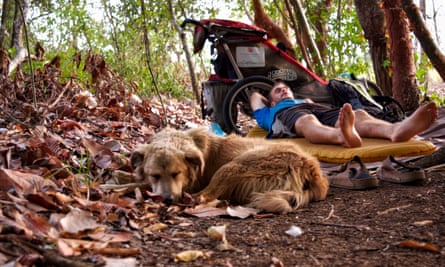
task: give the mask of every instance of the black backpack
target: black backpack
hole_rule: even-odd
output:
[[[328,90],[331,90],[333,98],[332,100],[332,104],[337,107],[341,107],[345,103],[350,103],[354,109],[363,109],[365,110],[374,117],[390,122],[397,122],[403,120],[405,117],[405,112],[400,103],[390,96],[371,96],[365,80],[357,79],[346,79],[340,78],[338,79],[330,79],[328,85]]]

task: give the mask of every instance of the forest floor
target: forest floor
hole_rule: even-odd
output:
[[[24,74],[14,80],[1,77],[0,113],[0,265],[6,266],[213,266],[441,266],[445,261],[445,174],[442,168],[427,172],[427,180],[422,184],[400,185],[383,182],[375,189],[360,191],[331,188],[326,200],[312,203],[300,210],[285,215],[260,213],[240,207],[205,207],[164,205],[144,187],[134,187],[129,161],[129,155],[138,145],[147,141],[163,124],[165,118],[170,126],[180,129],[207,125],[196,113],[193,101],[166,100],[163,107],[155,100],[142,100],[132,94],[123,81],[108,69],[99,55],[89,55],[85,63],[87,71],[91,69],[95,92],[94,96],[74,79],[68,82],[60,82],[60,71],[50,63],[36,72],[34,89],[29,75]]]
[[[219,217],[197,218],[185,216],[186,221],[190,223],[185,226],[169,225],[168,230],[146,236],[143,240],[134,240],[131,245],[141,249],[140,261],[143,266],[362,266],[442,266],[445,261],[444,249],[445,243],[445,173],[430,173],[424,185],[398,185],[382,182],[378,188],[364,191],[355,191],[331,188],[327,200],[310,204],[307,208],[285,215],[263,214],[243,219],[228,217]],[[226,240],[232,247],[221,250],[221,242],[211,240],[207,233],[208,227],[226,225]],[[187,263],[181,262],[175,263],[173,255],[186,250],[201,250],[204,256]],[[303,233],[299,236],[293,236],[286,233],[293,226],[300,227]],[[187,238],[178,233],[195,233]]]

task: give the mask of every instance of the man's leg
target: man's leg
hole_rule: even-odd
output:
[[[362,145],[361,139],[354,127],[355,121],[355,116],[353,111],[351,105],[347,104],[340,109],[339,118],[337,123],[338,127],[332,127],[324,125],[313,115],[311,114],[301,116],[294,124],[296,135],[302,136],[312,143],[321,144],[332,144],[341,145],[347,147],[358,147]]]
[[[392,123],[377,119],[373,117],[363,110],[356,110],[355,113],[356,118],[355,123],[355,127],[358,133],[361,137],[380,138],[388,139],[394,142],[400,142],[409,140],[416,135],[428,129],[438,117],[438,109],[434,102],[431,102],[422,106],[414,112],[411,116],[400,122]]]

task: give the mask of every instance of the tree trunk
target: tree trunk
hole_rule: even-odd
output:
[[[402,0],[402,5],[405,12],[410,22],[413,29],[415,35],[419,41],[424,51],[439,74],[445,82],[445,56],[436,45],[429,31],[426,26],[421,14],[419,10],[412,0]]]
[[[8,24],[9,16],[11,8],[10,1],[11,0],[4,0],[3,3],[2,8],[2,12],[0,30],[0,48],[3,49],[8,49],[5,47],[6,31],[7,31],[6,27]]]
[[[319,19],[313,22],[316,30],[317,30],[319,38],[318,37],[316,41],[317,47],[320,52],[322,61],[326,65],[328,62],[328,47],[327,42],[329,29],[328,28],[329,17],[323,14],[329,14],[329,10],[332,6],[333,0],[323,0],[317,7],[315,13]]]
[[[296,16],[299,26],[301,29],[303,34],[309,42],[308,47],[309,48],[312,60],[315,65],[315,72],[321,76],[326,78],[326,73],[320,52],[317,47],[315,41],[311,36],[309,24],[302,6],[300,0],[290,0],[295,11]]]
[[[19,2],[17,2],[16,7],[16,13],[14,21],[13,38],[12,36],[13,44],[17,51],[17,55],[12,59],[9,65],[8,75],[10,75],[17,67],[19,65],[24,61],[28,55],[29,51],[23,46],[23,32],[25,27],[24,23],[26,20],[30,5],[30,0],[23,1],[23,6],[20,6]]]
[[[387,39],[385,35],[385,18],[383,10],[379,6],[379,0],[355,0],[355,4],[358,16],[360,22],[369,45],[371,57],[373,64],[373,68],[377,85],[382,89],[384,95],[392,96],[391,78],[389,75],[389,65],[388,67],[389,58],[387,46]]]
[[[269,17],[265,11],[263,6],[260,0],[252,0],[252,4],[254,9],[254,24],[257,26],[262,28],[266,30],[270,38],[273,38],[285,45],[285,52],[291,56],[291,57],[296,58],[294,46],[285,32]]]
[[[189,71],[191,79],[192,87],[197,103],[200,104],[201,100],[201,97],[199,89],[198,81],[195,70],[193,62],[191,53],[186,40],[184,31],[179,26],[177,22],[173,8],[173,4],[171,0],[168,1],[170,15],[171,17],[172,24],[173,24],[176,31],[177,31],[182,43],[183,49],[185,52],[187,63],[188,63]]]
[[[289,15],[289,23],[293,29],[295,34],[295,38],[298,45],[301,56],[306,63],[306,64],[309,69],[313,69],[310,58],[308,52],[307,46],[303,36],[302,31],[301,31],[294,13],[294,11],[290,4],[289,0],[285,0],[284,2],[286,10]]]
[[[383,0],[385,17],[390,38],[390,54],[392,75],[393,97],[402,104],[403,108],[407,111],[412,111],[418,108],[419,104],[419,91],[416,78],[416,70],[413,56],[412,43],[410,37],[410,32],[408,22],[402,9],[401,0]]]

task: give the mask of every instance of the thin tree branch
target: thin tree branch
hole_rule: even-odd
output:
[[[159,92],[155,77],[150,63],[150,42],[148,36],[148,31],[146,13],[145,5],[145,1],[141,0],[141,9],[143,21],[143,33],[144,39],[145,53],[146,63],[149,70],[154,88],[155,93],[159,98],[162,108],[164,115],[164,121],[163,121],[166,126],[167,122],[167,114],[163,100]]]
[[[22,7],[20,0],[17,0],[18,10],[19,8],[21,19],[23,21],[21,21],[25,36],[25,40],[27,53],[26,53],[31,75],[31,83],[33,94],[33,100],[34,108],[37,109],[37,103],[36,90],[35,85],[34,74],[31,57],[29,52],[30,50],[28,34],[27,30],[25,17],[23,9],[24,7],[27,15],[28,9],[29,11],[30,2],[29,0],[25,0]],[[22,31],[18,32],[19,36],[17,36],[19,41],[20,40],[21,40],[21,32]],[[16,44],[21,45],[21,42],[19,42]]]
[[[198,88],[198,84],[194,66],[191,59],[192,58],[187,43],[185,39],[185,35],[181,27],[179,27],[174,13],[172,1],[170,0],[168,2],[171,19],[173,25],[176,31],[177,31],[182,43],[183,49],[185,51],[191,79],[193,91],[196,99],[199,105],[201,99]]]
[[[445,80],[445,56],[440,50],[433,39],[430,32],[426,26],[424,21],[417,6],[413,2],[412,0],[401,0],[402,5],[403,9],[409,20],[413,29],[415,35],[421,44],[423,49],[427,55],[433,65],[443,80]]]

